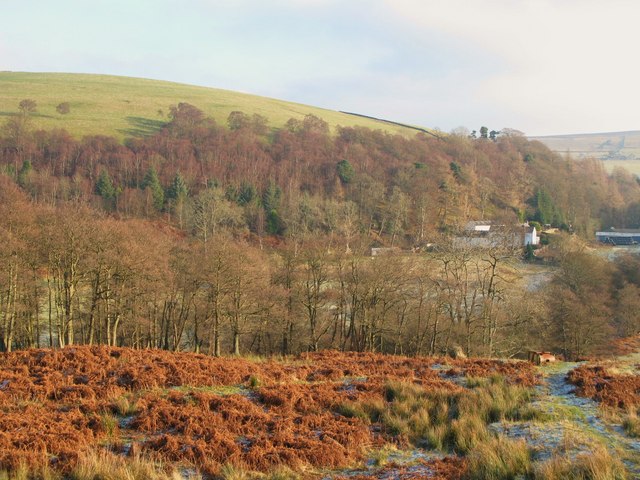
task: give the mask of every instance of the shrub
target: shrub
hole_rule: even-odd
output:
[[[69,102],[63,102],[59,104],[58,104],[56,108],[56,112],[62,115],[66,115],[66,114],[70,113],[70,106]]]
[[[261,383],[261,382],[258,376],[254,375],[251,375],[249,379],[249,387],[252,388],[256,388],[260,387]]]

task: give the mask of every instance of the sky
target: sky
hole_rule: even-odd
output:
[[[513,128],[531,135],[541,135],[640,130],[640,64],[638,60],[640,1],[634,0],[55,0],[0,0],[0,70],[42,72],[98,73],[159,79],[240,91],[332,109],[347,111],[449,131],[460,126],[473,130],[485,125],[490,129]]]

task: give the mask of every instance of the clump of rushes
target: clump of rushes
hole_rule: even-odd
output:
[[[640,437],[640,418],[636,409],[629,409],[622,423],[623,427],[625,431],[629,436],[637,438]]]
[[[272,472],[265,475],[265,480],[300,480],[302,477],[297,473],[285,466],[282,466],[277,468]]]
[[[532,419],[538,415],[536,410],[527,405],[533,395],[532,389],[510,384],[500,376],[479,379],[470,378],[468,382],[470,389],[463,391],[427,390],[418,385],[405,382],[388,382],[384,388],[384,401],[365,400],[340,404],[337,408],[337,413],[350,417],[363,419],[368,422],[380,424],[384,433],[399,440],[406,440],[416,446],[466,454],[492,438],[486,424],[503,420]]]
[[[468,457],[468,467],[465,476],[465,480],[509,480],[521,475],[526,476],[530,474],[532,467],[530,451],[524,440],[513,441],[503,436],[498,436],[478,445]]]
[[[10,472],[4,471],[0,471],[0,480],[63,480],[62,474],[56,472],[47,466],[31,469],[25,464],[21,464],[14,470]]]
[[[136,403],[132,403],[127,396],[120,396],[114,400],[112,405],[112,409],[117,415],[125,417],[133,415],[138,412],[138,407]]]
[[[533,478],[536,480],[555,480],[559,479],[568,480],[624,480],[628,479],[625,467],[621,460],[611,455],[605,446],[597,446],[593,451],[573,457],[567,456],[555,456],[548,460],[537,465],[533,471]]]
[[[144,479],[151,480],[174,480],[182,477],[177,472],[166,473],[161,464],[149,458],[138,456],[128,457],[128,458],[117,456],[107,451],[92,451],[80,457],[77,464],[69,476],[70,480],[98,480],[102,479],[117,480]],[[200,477],[190,477],[191,480],[195,480]]]
[[[108,439],[113,439],[118,436],[119,430],[119,424],[117,418],[111,414],[106,412],[100,416],[102,427]]]
[[[227,480],[251,480],[251,476],[248,471],[238,466],[231,463],[227,463],[221,467],[219,475],[222,479]]]

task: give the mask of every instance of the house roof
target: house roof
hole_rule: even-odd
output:
[[[596,232],[596,236],[618,236],[629,235],[633,234],[634,235],[640,235],[640,229],[613,229],[606,231],[602,231]]]

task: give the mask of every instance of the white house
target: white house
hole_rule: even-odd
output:
[[[531,245],[537,245],[540,243],[540,239],[534,226],[530,226],[527,224],[523,224],[524,232],[524,246]]]

